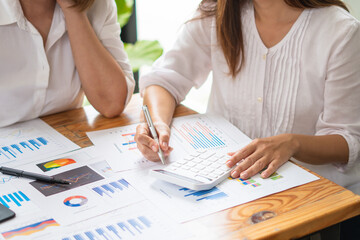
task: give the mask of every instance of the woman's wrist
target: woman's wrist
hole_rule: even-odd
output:
[[[287,138],[288,136],[288,141],[290,145],[290,148],[292,152],[292,156],[295,157],[296,157],[296,156],[300,150],[301,144],[300,145],[299,135],[293,134],[286,134]]]

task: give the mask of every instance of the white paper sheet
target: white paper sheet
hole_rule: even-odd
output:
[[[234,126],[226,120],[218,116],[210,116],[202,114],[197,114],[188,116],[175,118],[172,123],[171,132],[170,144],[174,149],[167,160],[169,162],[173,162],[181,158],[191,152],[199,148],[213,150],[228,151],[228,152],[237,150],[249,143],[250,139]],[[159,163],[154,163],[145,159],[137,148],[134,139],[137,124],[99,131],[89,132],[87,134],[91,141],[95,144],[99,151],[104,153],[109,164],[114,171],[122,171],[132,169],[147,169],[155,165],[159,165]]]
[[[258,175],[246,181],[239,179],[228,179],[212,189],[203,191],[194,191],[162,181],[154,179],[145,172],[133,171],[124,173],[125,178],[137,189],[144,194],[146,198],[150,200],[153,204],[167,212],[172,218],[178,222],[185,222],[200,217],[244,203],[275,193],[297,186],[319,179],[317,177],[292,163],[288,162],[277,171],[277,174],[267,179],[263,179]]]
[[[33,172],[47,175],[56,176],[56,178],[68,180],[73,184],[69,185],[61,185],[36,182],[22,178],[11,182],[19,189],[22,189],[27,192],[28,196],[31,196],[32,202],[45,212],[53,217],[58,224],[66,225],[85,220],[124,206],[141,201],[145,198],[130,185],[118,174],[109,174],[108,177],[104,175],[96,169],[86,165],[98,164],[104,161],[103,157],[91,159],[93,147],[73,152],[67,156],[63,156],[57,163],[63,166],[44,171],[45,167],[49,167],[56,166],[56,160],[52,160],[48,166],[46,162],[40,161],[26,165],[22,169]],[[71,163],[67,164],[69,159]]]
[[[15,166],[25,164],[39,159],[43,159],[63,153],[71,151],[79,148],[79,146],[75,144],[52,128],[40,119],[33,120],[15,124],[8,127],[0,128],[0,165]]]
[[[123,208],[93,219],[71,226],[61,229],[61,231],[56,239],[77,240],[94,239],[106,239],[110,240],[121,239],[156,239],[161,240],[176,239],[185,239],[190,236],[181,225],[175,223],[160,211],[155,208],[149,201],[144,201],[127,207]]]
[[[97,131],[87,133],[88,136],[98,150],[98,151],[103,153],[109,164],[114,171],[122,171],[132,169],[143,168],[147,168],[156,164],[144,158],[141,153],[137,148],[137,145],[134,139],[137,124],[133,124],[133,125]]]

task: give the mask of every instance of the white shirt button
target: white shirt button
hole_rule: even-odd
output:
[[[263,99],[262,97],[258,97],[257,100],[259,103],[262,103]]]
[[[262,56],[263,60],[266,60],[267,56],[267,54],[265,54]]]

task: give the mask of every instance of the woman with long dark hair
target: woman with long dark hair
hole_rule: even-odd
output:
[[[203,0],[194,18],[185,24],[173,48],[154,64],[152,71],[139,81],[144,101],[149,107],[159,135],[160,146],[150,137],[146,124],[139,125],[136,136],[138,147],[145,157],[154,161],[158,160],[157,151],[159,147],[168,155],[172,148],[168,145],[170,134],[170,125],[175,107],[182,101],[193,86],[198,87],[206,80],[210,70],[214,76],[207,112],[222,115],[254,140],[246,147],[230,154],[232,158],[227,162],[227,166],[231,167],[239,163],[230,173],[234,177],[249,178],[263,170],[260,176],[267,178],[283,164],[291,158],[312,170],[355,192],[360,193],[360,32],[360,23],[349,14],[343,2],[336,0]]]
[[[132,72],[120,38],[120,28],[117,22],[117,14],[115,2],[111,0],[0,0],[0,100],[1,104],[0,127],[53,113],[80,107],[85,93],[89,101],[99,112],[108,117],[116,116],[122,112],[133,91],[134,83]]]

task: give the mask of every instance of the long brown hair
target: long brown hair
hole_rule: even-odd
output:
[[[244,62],[244,42],[242,33],[241,16],[242,6],[249,0],[202,0],[198,9],[200,10],[202,18],[215,16],[216,20],[216,31],[217,37],[220,47],[221,47],[230,70],[229,74],[230,74],[234,77],[240,70]],[[333,5],[338,6],[348,11],[348,9],[344,3],[340,0],[284,0],[286,4],[292,7],[304,9],[309,8],[317,8],[331,6]]]
[[[95,0],[73,0],[73,4],[74,3],[72,6],[73,8],[77,8],[79,11],[83,11],[91,7]]]

